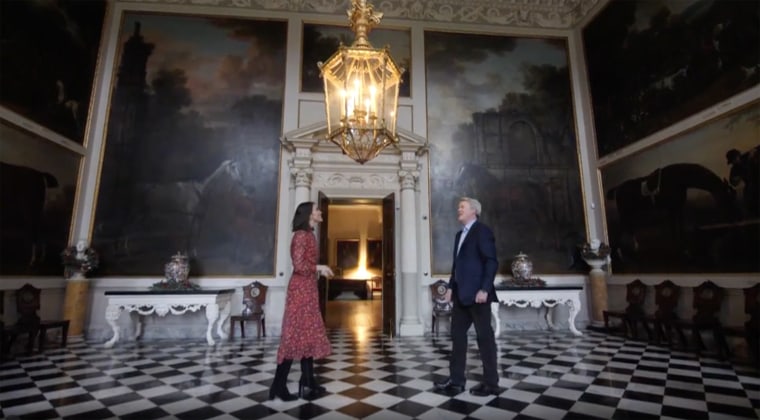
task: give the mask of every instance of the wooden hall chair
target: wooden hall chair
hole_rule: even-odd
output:
[[[748,317],[743,326],[729,327],[725,327],[723,332],[727,335],[743,337],[747,342],[747,355],[751,364],[752,362],[755,366],[760,367],[760,283],[753,286],[743,289],[744,301],[744,312]]]
[[[706,348],[701,335],[701,331],[707,330],[712,331],[714,340],[718,348],[717,351],[718,355],[723,358],[728,357],[730,352],[728,346],[722,324],[719,318],[720,311],[724,295],[724,290],[711,281],[707,280],[694,289],[693,300],[692,306],[695,312],[691,320],[681,320],[676,322],[675,326],[680,329],[689,329],[692,333],[692,338],[696,346],[697,354]]]
[[[431,294],[433,306],[432,311],[432,324],[431,326],[433,334],[437,335],[440,329],[439,322],[444,319],[451,321],[452,309],[453,307],[451,302],[445,301],[445,296],[448,289],[448,283],[444,280],[440,279],[430,285]]]
[[[677,312],[678,301],[680,297],[680,287],[668,279],[654,286],[655,292],[655,301],[657,308],[653,316],[647,316],[647,322],[653,324],[654,330],[655,340],[658,344],[663,341],[672,344],[671,336],[674,331],[678,333],[682,345],[686,345],[686,339],[682,331],[675,326],[675,322],[679,320]]]
[[[257,329],[257,338],[266,337],[264,305],[266,301],[266,296],[268,287],[257,281],[243,287],[243,311],[241,315],[234,315],[230,317],[230,333],[229,338],[231,341],[234,337],[235,322],[239,323],[242,338],[245,338],[245,322],[252,321],[256,323]]]
[[[3,343],[4,349],[4,353],[8,353],[13,343],[18,336],[26,334],[28,336],[26,348],[26,352],[30,354],[33,350],[34,342],[38,337],[38,347],[39,351],[44,350],[48,330],[58,328],[62,329],[61,347],[65,347],[67,343],[67,337],[70,320],[42,320],[37,313],[40,307],[40,289],[36,288],[28,283],[16,291],[16,298],[17,312],[19,316],[18,321],[13,325],[5,328],[4,334],[5,338]]]
[[[749,356],[756,366],[760,367],[760,282],[751,287],[744,289],[745,305],[745,314],[749,315],[749,319],[745,322],[744,329],[744,335],[747,342]]]
[[[624,336],[628,336],[629,331],[633,339],[638,339],[638,330],[639,324],[643,327],[647,334],[647,340],[652,340],[652,333],[646,321],[646,316],[644,311],[644,307],[646,292],[646,285],[638,279],[626,285],[626,300],[628,305],[624,311],[613,311],[605,310],[603,313],[605,328],[608,332],[610,331],[609,318],[618,318],[621,322],[621,329]]]

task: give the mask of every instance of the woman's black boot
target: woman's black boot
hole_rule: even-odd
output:
[[[326,393],[326,388],[319,385],[314,374],[313,362],[313,358],[305,358],[300,360],[302,374],[299,383],[299,397],[306,399],[315,399],[320,397]]]
[[[283,401],[292,401],[297,399],[298,397],[290,393],[287,387],[287,379],[292,363],[292,359],[285,359],[282,363],[278,364],[273,382],[269,394],[269,399],[272,400],[276,397],[281,399]]]

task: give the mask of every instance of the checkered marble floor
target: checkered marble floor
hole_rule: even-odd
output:
[[[455,396],[435,392],[432,383],[446,377],[451,342],[447,337],[391,338],[372,331],[362,332],[330,331],[333,355],[316,363],[317,373],[329,393],[318,400],[285,402],[267,399],[276,366],[277,338],[239,340],[210,346],[200,341],[119,342],[113,349],[104,349],[102,343],[71,341],[66,349],[52,349],[27,357],[19,356],[0,365],[0,418],[129,419],[295,419],[403,419],[407,418],[426,419],[634,419],[657,418],[714,419],[760,418],[760,374],[756,369],[728,364],[715,359],[589,331],[583,337],[547,332],[505,333],[498,339],[501,395],[477,398],[466,391]],[[480,382],[481,374],[474,337],[470,341],[467,389]],[[289,389],[295,394],[300,373],[297,361],[289,377]]]

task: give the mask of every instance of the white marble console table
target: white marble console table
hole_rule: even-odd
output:
[[[498,337],[501,331],[501,326],[499,320],[499,308],[501,304],[523,308],[537,308],[546,307],[545,318],[550,329],[554,329],[552,318],[554,308],[559,304],[567,304],[569,311],[568,320],[569,328],[573,334],[580,336],[582,333],[576,329],[574,321],[581,308],[580,294],[584,287],[579,286],[555,287],[554,286],[540,287],[501,287],[497,285],[496,292],[499,302],[491,303],[491,309],[495,324],[494,333]]]
[[[135,338],[139,339],[142,333],[141,317],[155,313],[162,317],[170,313],[174,315],[182,315],[189,312],[196,312],[204,306],[208,323],[206,331],[206,340],[209,345],[216,344],[211,333],[216,322],[218,335],[223,339],[227,338],[228,334],[223,331],[223,327],[230,313],[231,298],[234,293],[234,289],[225,289],[223,290],[196,290],[136,291],[105,291],[107,305],[105,315],[106,320],[112,328],[114,335],[104,344],[107,349],[111,347],[121,338],[117,322],[122,312],[135,312],[139,315],[135,334]]]

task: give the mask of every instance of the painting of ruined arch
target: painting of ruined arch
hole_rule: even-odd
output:
[[[481,220],[492,227],[496,237],[501,274],[509,274],[512,257],[522,251],[532,257],[537,274],[581,272],[587,268],[577,259],[577,245],[585,241],[586,235],[576,140],[574,129],[566,44],[561,40],[436,32],[425,32],[425,39],[429,136],[431,140],[431,213],[433,252],[433,274],[450,272],[455,233],[461,228],[456,221],[457,200],[462,196],[476,197],[483,205]]]

